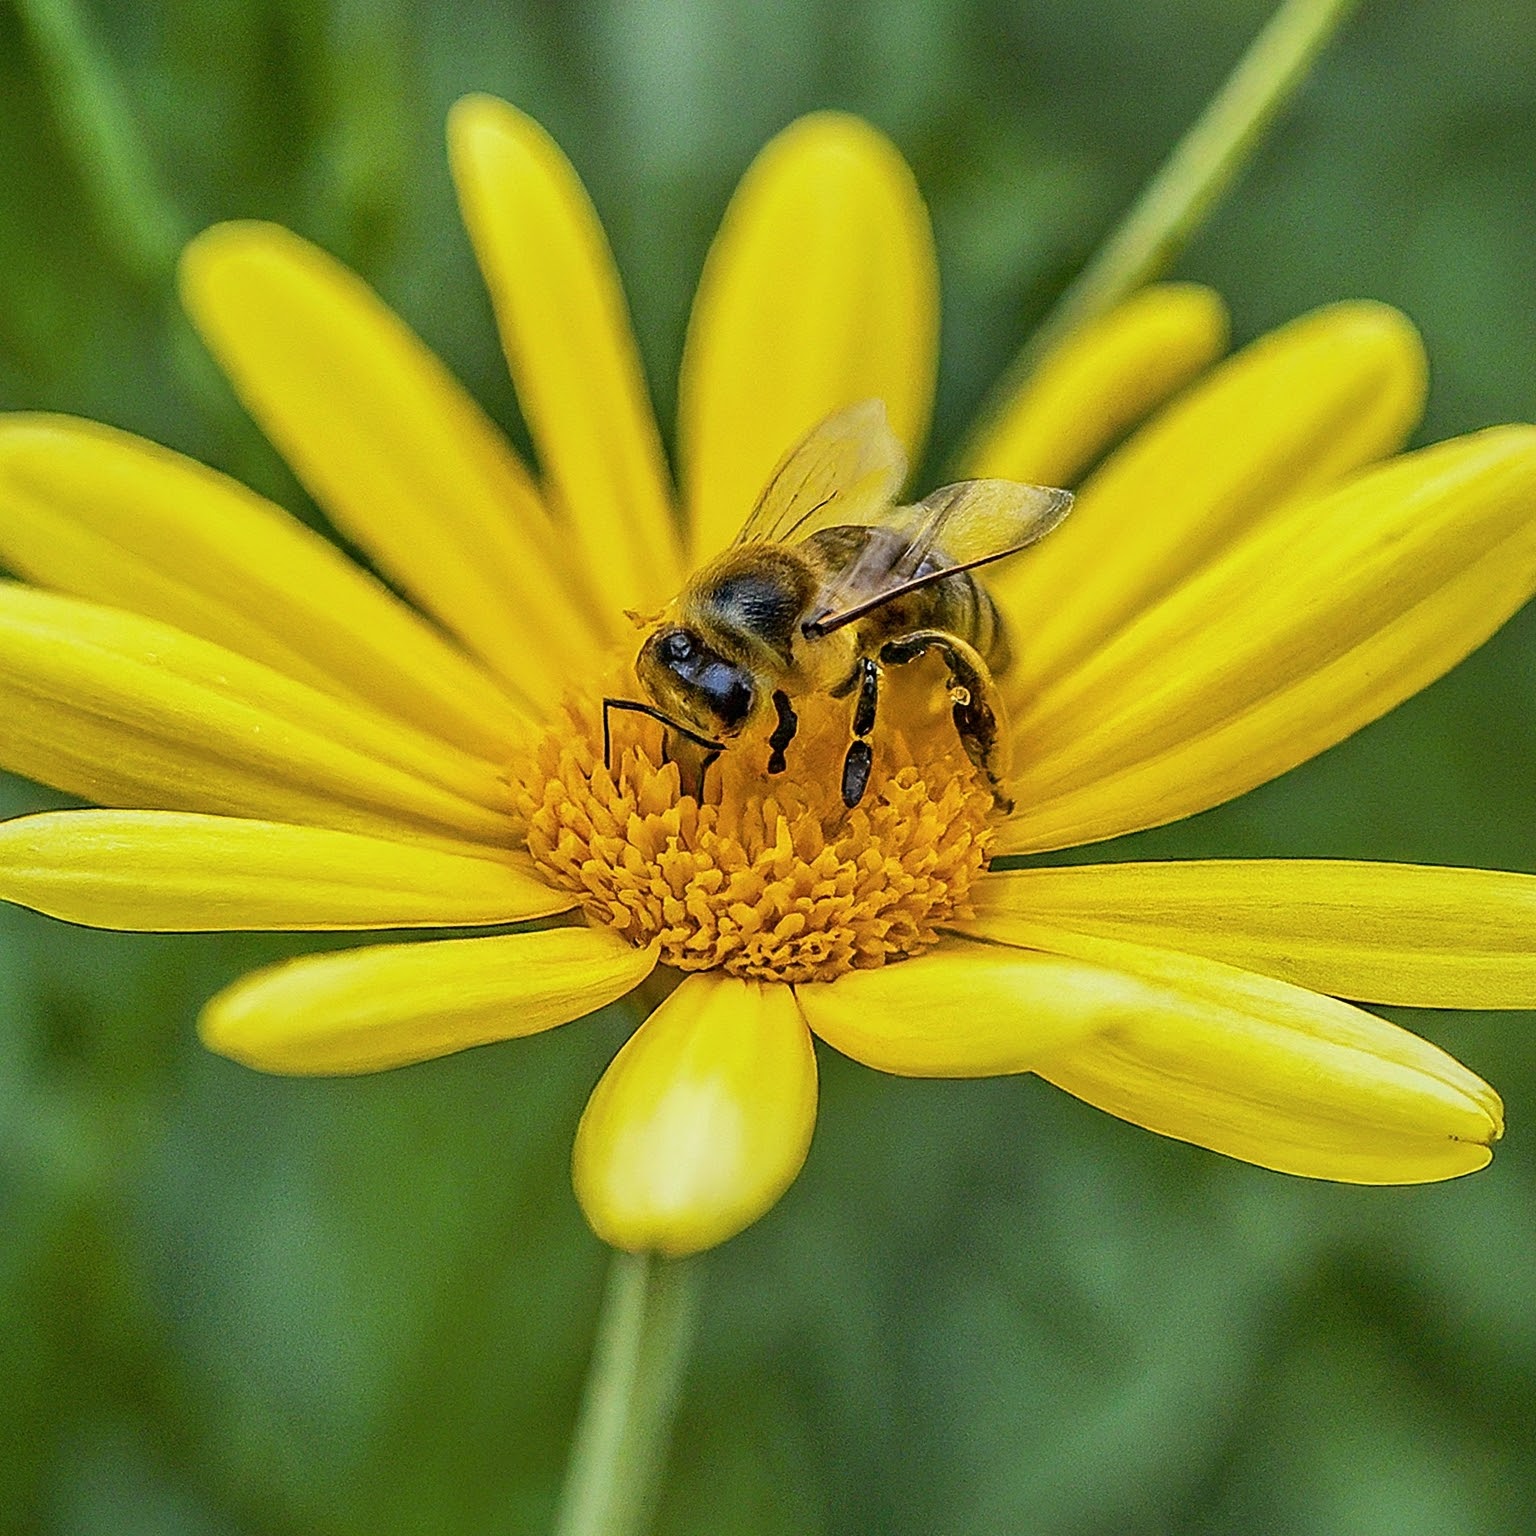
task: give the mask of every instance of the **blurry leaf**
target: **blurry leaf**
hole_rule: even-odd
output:
[[[46,1518],[50,1526],[77,1536],[237,1536],[242,1527],[204,1504],[175,1478],[175,1472],[164,1464],[159,1448],[145,1441],[138,1426],[111,1421],[84,1424],[70,1437],[64,1477],[52,1496]]]
[[[186,1370],[214,1385],[219,1405],[204,1446],[231,1489],[258,1487],[283,1520],[312,1531],[363,1532],[393,1527],[480,1531],[493,1519],[538,1530],[552,1506],[595,1308],[601,1256],[580,1225],[568,1179],[569,1141],[583,1096],[613,1043],[613,1031],[587,1020],[575,1029],[373,1078],[302,1081],[263,1078],[209,1057],[193,1062],[143,1207],[144,1237],[161,1305],[174,1320]]]
[[[1476,1427],[1450,1416],[1418,1380],[1411,1361],[1396,1354],[1390,1341],[1374,1334],[1369,1319],[1353,1307],[1320,1296],[1295,1322],[1305,1323],[1279,1351],[1261,1389],[1243,1411],[1232,1455],[1204,1516],[1188,1528],[1196,1531],[1273,1529],[1304,1536],[1486,1536],[1527,1530],[1532,1488],[1528,1477],[1513,1476],[1490,1455]]]

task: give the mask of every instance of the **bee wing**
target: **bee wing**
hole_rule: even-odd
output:
[[[780,462],[736,540],[736,544],[800,540],[824,526],[843,524],[866,524],[877,520],[891,508],[907,472],[904,449],[889,426],[883,401],[871,398],[840,410],[817,425]]]
[[[854,621],[894,599],[956,573],[996,562],[1033,544],[1054,529],[1069,512],[1074,497],[1068,491],[996,479],[980,479],[943,486],[915,505],[897,509],[853,561],[826,584],[807,620],[807,632],[824,635]]]

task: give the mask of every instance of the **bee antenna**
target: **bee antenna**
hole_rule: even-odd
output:
[[[603,744],[605,769],[611,770],[611,743],[609,714],[611,710],[638,713],[654,720],[676,731],[687,739],[704,748],[717,754],[724,750],[725,744],[702,735],[664,713],[653,705],[639,701],[605,697],[603,701]]]

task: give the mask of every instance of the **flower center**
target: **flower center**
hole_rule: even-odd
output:
[[[638,946],[659,942],[662,963],[687,971],[722,968],[739,976],[784,982],[820,981],[915,954],[937,942],[937,924],[969,913],[968,894],[991,852],[993,798],[962,751],[946,710],[875,730],[873,770],[860,804],[849,810],[841,796],[842,763],[849,741],[849,702],[812,697],[795,701],[801,724],[781,774],[768,775],[769,745],[750,735],[736,740],[704,773],[701,793],[684,793],[685,773],[665,755],[662,727],[633,714],[613,715],[612,772],[603,765],[599,708],[593,699],[568,705],[512,776],[514,804],[525,825],[526,846],[544,879],[577,895],[590,921],[618,930]],[[697,760],[686,766],[689,786],[697,776]]]

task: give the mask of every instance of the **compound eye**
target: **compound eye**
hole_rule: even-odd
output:
[[[662,637],[658,643],[658,652],[665,663],[674,665],[689,660],[695,653],[696,647],[694,639],[687,631],[679,629],[671,631]]]

